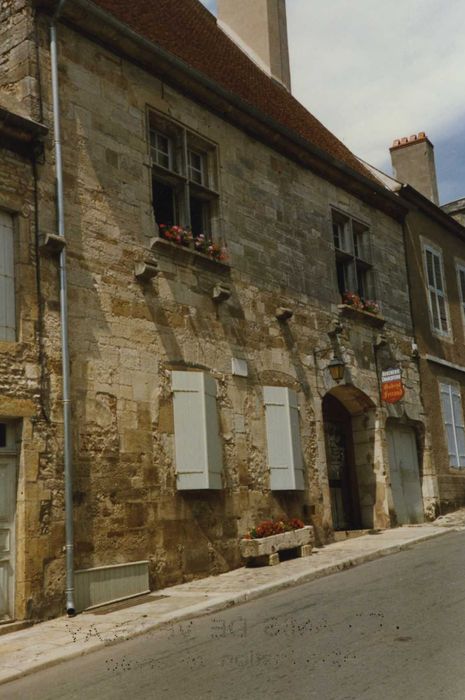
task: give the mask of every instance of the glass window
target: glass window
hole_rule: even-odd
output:
[[[432,326],[434,330],[442,334],[449,334],[449,325],[446,295],[443,274],[442,255],[440,251],[425,244],[424,249],[428,301],[430,312]]]
[[[168,240],[173,240],[170,229],[174,226],[180,227],[181,233],[187,237],[204,235],[207,241],[211,241],[214,235],[219,216],[218,194],[214,188],[217,181],[216,165],[217,161],[217,151],[216,146],[178,123],[156,112],[149,112],[150,149],[152,160],[152,198],[155,216],[160,236]]]
[[[336,257],[336,271],[338,290],[342,296],[350,292],[355,293],[364,301],[373,295],[372,271],[369,236],[369,229],[363,224],[337,212],[332,212],[332,220],[333,240]]]

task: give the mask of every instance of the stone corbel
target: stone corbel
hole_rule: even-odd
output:
[[[225,301],[230,298],[231,294],[231,290],[229,286],[225,284],[218,284],[213,287],[212,296],[213,300],[218,303]]]
[[[278,307],[276,310],[275,315],[276,319],[281,322],[285,322],[292,318],[293,314],[293,310],[289,308],[285,307]]]
[[[66,247],[66,241],[64,237],[56,234],[48,233],[39,234],[39,244],[40,250],[49,255],[56,255],[60,254],[62,250]]]
[[[135,276],[139,282],[147,282],[153,279],[157,275],[159,271],[158,264],[156,261],[143,261],[145,262],[136,263],[134,271]]]

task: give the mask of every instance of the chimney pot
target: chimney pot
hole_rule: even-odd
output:
[[[394,177],[400,181],[410,185],[438,206],[439,202],[433,146],[427,138],[425,132],[423,131],[394,141],[394,148],[390,148]]]

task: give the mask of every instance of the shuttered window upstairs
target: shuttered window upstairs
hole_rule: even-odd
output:
[[[424,245],[425,266],[428,301],[430,313],[432,328],[439,333],[445,335],[449,334],[449,325],[447,305],[447,300],[443,273],[442,256],[440,251],[428,245]]]
[[[16,337],[15,306],[14,254],[13,251],[13,220],[11,215],[5,212],[0,211],[0,340],[15,341]]]

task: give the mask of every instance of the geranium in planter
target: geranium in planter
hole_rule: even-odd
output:
[[[369,313],[375,314],[379,314],[380,309],[379,305],[376,301],[372,300],[365,300],[363,303],[363,310]]]
[[[360,297],[356,292],[346,291],[342,296],[342,303],[355,309],[376,315],[380,313],[380,308],[377,301],[368,299],[366,300]]]
[[[279,563],[279,551],[292,549],[296,549],[299,556],[306,556],[311,554],[313,539],[313,527],[305,525],[300,519],[295,518],[289,520],[285,519],[271,520],[264,521],[248,532],[240,542],[241,553],[248,563],[266,563],[271,565]]]
[[[193,235],[189,228],[184,228],[180,226],[176,225],[168,226],[164,224],[160,224],[159,229],[161,238],[182,246],[188,247],[193,239]]]
[[[223,261],[227,260],[227,255],[225,249],[207,237],[203,234],[201,234],[194,238],[194,248],[196,251],[206,255],[216,260]]]

